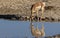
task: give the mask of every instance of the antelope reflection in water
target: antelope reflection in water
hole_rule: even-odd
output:
[[[44,29],[44,25],[43,24],[41,29],[38,29],[38,25],[35,29],[34,26],[31,22],[31,30],[32,36],[35,36],[35,38],[44,37],[45,35]]]

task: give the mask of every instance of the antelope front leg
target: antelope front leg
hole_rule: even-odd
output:
[[[43,15],[44,11],[44,8],[42,6],[42,13],[41,18],[44,18],[44,13]]]
[[[39,15],[37,10],[37,19],[39,22]]]
[[[38,17],[38,10],[35,12],[37,12],[36,16]]]

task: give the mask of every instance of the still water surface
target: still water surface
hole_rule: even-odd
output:
[[[25,38],[26,35],[28,38],[32,38],[31,32],[30,29],[30,22],[28,21],[16,21],[6,20],[0,19],[0,38]],[[60,34],[60,23],[56,22],[58,23],[54,22],[56,23],[44,22],[44,24],[46,36],[51,36],[56,34]],[[36,28],[36,26],[37,24],[40,30],[41,27],[41,22],[35,22],[33,23]]]

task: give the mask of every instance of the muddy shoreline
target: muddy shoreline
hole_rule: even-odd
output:
[[[29,20],[30,22],[31,17],[29,16],[23,16],[11,15],[0,15],[0,19],[2,19],[13,20],[25,21]],[[43,21],[46,22],[60,22],[60,19],[57,19],[59,20],[49,17],[51,18],[47,17],[41,19],[41,17],[34,16],[33,19],[33,21],[38,21],[38,17],[39,18],[39,22]]]

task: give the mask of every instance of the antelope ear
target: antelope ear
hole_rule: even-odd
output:
[[[43,5],[46,6],[46,3],[44,2],[43,1]]]

